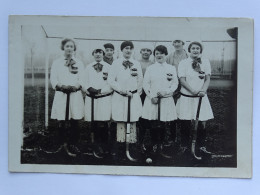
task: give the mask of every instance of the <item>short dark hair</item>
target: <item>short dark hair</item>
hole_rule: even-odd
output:
[[[163,45],[160,45],[156,46],[156,47],[153,52],[154,57],[155,55],[155,51],[158,51],[162,53],[163,54],[168,55],[168,53],[167,48]]]
[[[188,47],[188,51],[190,54],[190,50],[192,46],[193,45],[198,45],[200,48],[200,53],[202,53],[203,49],[202,44],[200,42],[194,41],[195,42],[191,42]]]
[[[104,44],[104,46],[105,50],[106,48],[110,48],[114,50],[114,45],[110,43],[108,43]]]
[[[178,41],[178,42],[182,42],[182,45],[186,44],[183,42],[185,41],[179,40],[175,40],[171,43],[173,44]]]
[[[94,55],[94,53],[102,52],[104,56],[105,54],[105,52],[101,49],[95,49],[94,51],[93,49],[92,55]]]
[[[123,43],[122,41],[121,48],[120,46],[121,52],[125,47],[130,46],[131,49],[135,48],[134,47],[133,43],[130,41],[124,41]]]
[[[74,40],[69,38],[66,38],[62,40],[61,43],[61,50],[64,50],[64,47],[67,42],[72,42],[74,45],[74,51],[76,51],[76,44]]]

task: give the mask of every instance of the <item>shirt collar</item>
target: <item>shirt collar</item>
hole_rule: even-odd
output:
[[[202,59],[200,60],[204,59],[202,57],[202,54],[201,54],[197,57],[200,58]],[[189,59],[192,61],[195,59],[192,59],[189,55]]]
[[[129,61],[133,62],[133,58],[131,57],[128,59],[127,59],[123,57],[123,61]]]
[[[93,66],[98,63],[104,65],[104,61],[102,60],[99,62],[95,61],[93,62]]]
[[[167,65],[167,63],[165,62],[161,64],[161,63],[156,62],[157,65],[159,66],[163,66],[163,67]]]
[[[113,57],[111,58],[109,58],[105,56],[103,58],[104,61],[112,62],[113,61]]]

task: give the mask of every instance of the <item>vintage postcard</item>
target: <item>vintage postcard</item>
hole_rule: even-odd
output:
[[[253,19],[237,18],[171,18],[149,17],[85,17],[63,16],[9,16],[9,172],[40,172],[163,176],[252,178],[252,134],[254,30]]]

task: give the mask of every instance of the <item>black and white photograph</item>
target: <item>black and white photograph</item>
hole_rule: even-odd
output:
[[[90,17],[10,16],[9,21],[9,87],[16,87],[9,94],[9,117],[9,171],[27,172],[49,172],[172,176],[219,177],[251,177],[252,88],[253,57],[253,22],[249,19],[205,18],[118,17]],[[243,96],[247,92],[247,99]],[[247,167],[241,166],[247,163]]]

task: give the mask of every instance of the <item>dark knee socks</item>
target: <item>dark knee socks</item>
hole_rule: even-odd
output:
[[[197,134],[197,143],[198,147],[205,147],[206,141],[206,132],[207,134],[206,130],[205,125],[204,125],[200,122],[199,122]]]
[[[191,121],[189,120],[180,120],[181,132],[180,131],[181,135],[181,146],[186,147],[188,147],[190,142],[191,128]]]
[[[58,132],[59,140],[60,144],[66,143],[71,144],[76,144],[78,141],[79,137],[79,133],[78,120],[74,120],[72,119],[69,121],[59,121],[58,128]],[[66,123],[69,123],[69,125],[64,124]]]

